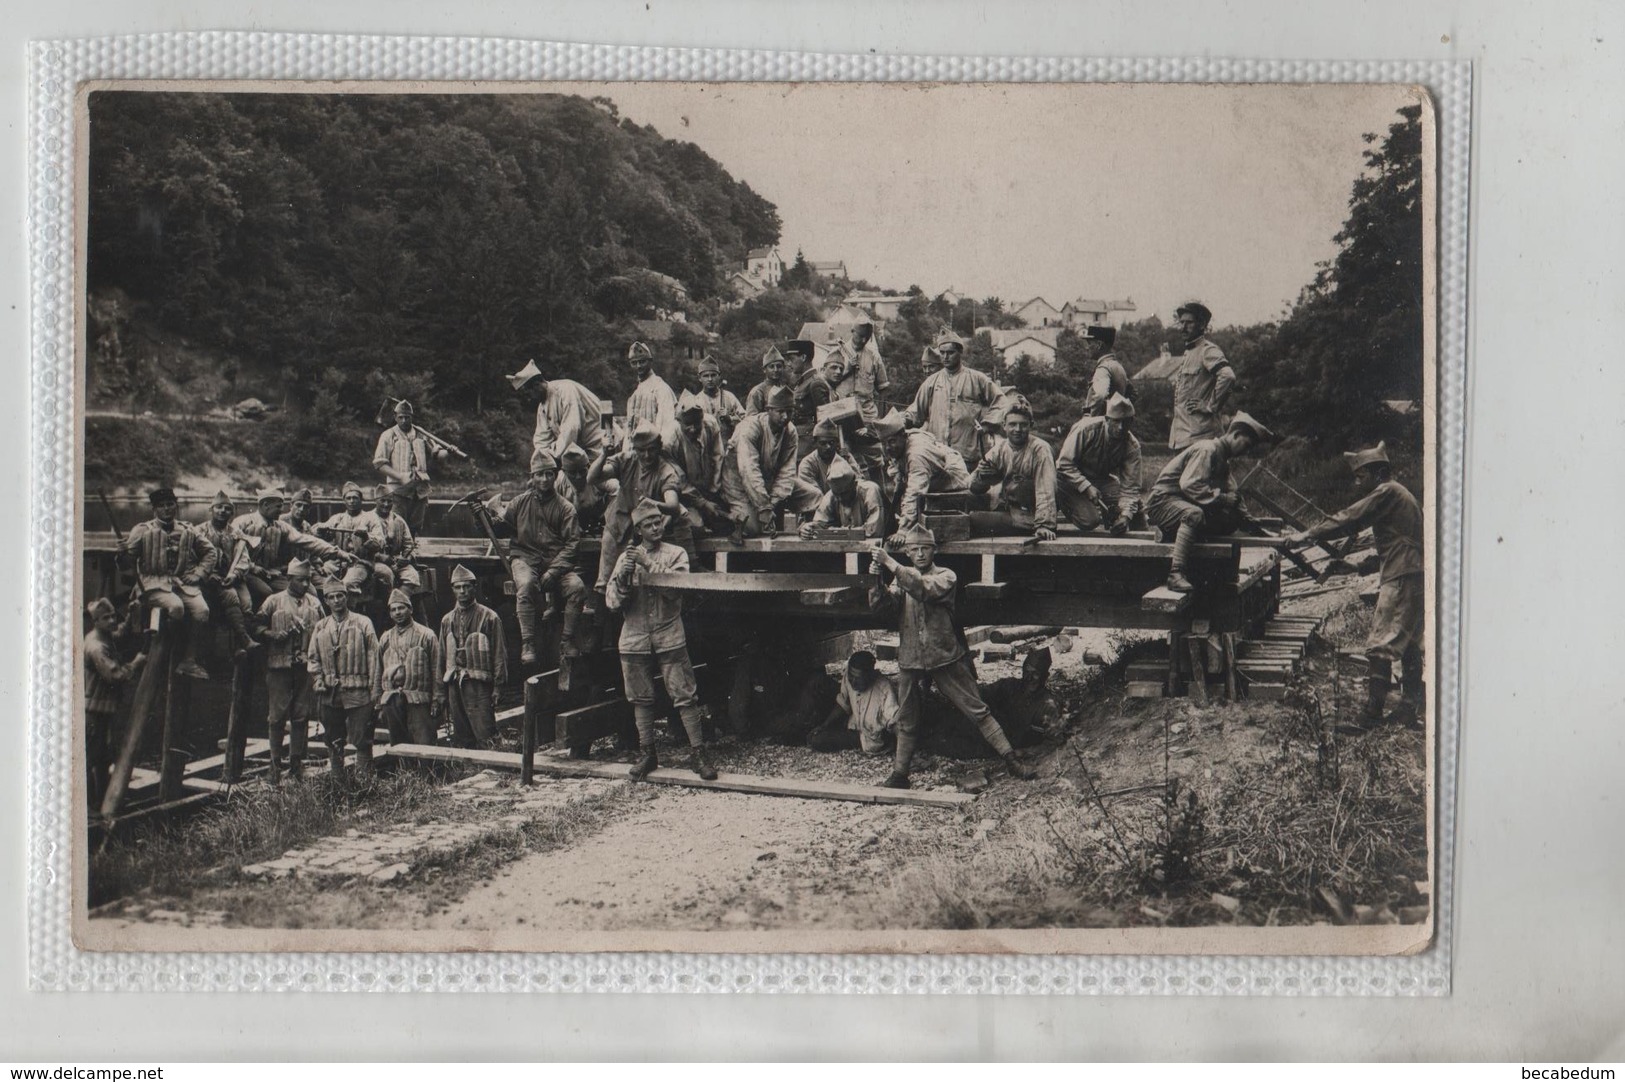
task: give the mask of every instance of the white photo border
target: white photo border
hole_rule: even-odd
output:
[[[1455,802],[1460,703],[1470,130],[1473,70],[1466,61],[1293,61],[1208,58],[1118,59],[875,55],[597,45],[499,39],[219,31],[32,42],[30,49],[28,241],[31,274],[32,514],[28,898],[29,987],[38,991],[545,991],[1356,995],[1433,996],[1449,994],[1454,923]],[[440,81],[637,80],[1270,83],[1407,83],[1425,86],[1437,107],[1437,502],[1436,617],[1435,940],[1425,952],[1395,957],[1076,955],[571,954],[137,953],[80,951],[72,944],[72,768],[77,494],[78,452],[74,385],[75,94],[81,82],[106,79],[196,79]]]

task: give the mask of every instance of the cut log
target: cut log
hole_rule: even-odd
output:
[[[644,575],[641,583],[652,587],[690,592],[751,593],[800,593],[807,590],[848,587],[856,587],[866,591],[871,581],[868,577],[836,574],[756,572],[722,573],[694,572],[661,572]]]
[[[1058,626],[1050,625],[1019,625],[1010,627],[996,627],[991,629],[991,640],[996,643],[1008,643],[1030,638],[1058,635],[1062,629]]]
[[[962,806],[976,799],[973,794],[930,790],[901,790],[831,781],[816,781],[725,773],[710,782],[687,770],[662,767],[646,777],[648,783],[802,798],[949,808]],[[400,745],[390,750],[398,758],[425,761],[462,762],[486,767],[518,771],[520,756],[516,753],[410,745]],[[538,755],[535,765],[537,773],[566,777],[589,777],[622,780],[629,778],[630,764],[584,761]]]

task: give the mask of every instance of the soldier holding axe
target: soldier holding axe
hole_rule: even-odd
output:
[[[400,502],[398,510],[414,531],[422,532],[430,491],[430,464],[444,462],[450,453],[466,459],[467,455],[455,446],[414,425],[412,404],[405,400],[394,400],[393,414],[396,424],[381,434],[376,446],[373,464],[393,486],[393,493]],[[381,409],[379,423],[383,422]]]

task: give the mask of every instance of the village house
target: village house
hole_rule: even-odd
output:
[[[775,247],[751,249],[748,253],[744,273],[746,278],[755,283],[760,289],[775,288],[782,279],[785,268],[784,260]]]
[[[873,320],[884,322],[897,318],[900,307],[909,300],[908,294],[890,295],[873,291],[853,291],[844,300],[844,304],[865,311]]]
[[[725,284],[732,289],[736,298],[736,304],[757,296],[764,292],[767,287],[748,277],[744,271],[735,270],[728,277]]]
[[[843,260],[833,261],[809,261],[808,265],[815,274],[822,277],[839,281],[845,281],[850,278]]]
[[[1000,354],[1002,364],[1008,367],[1024,355],[1034,363],[1050,366],[1055,365],[1057,340],[1062,328],[1050,326],[999,330],[990,329],[979,332],[988,334],[991,346]]]
[[[1057,309],[1042,297],[1034,297],[1017,308],[1010,314],[1023,320],[1027,327],[1048,327],[1062,325],[1063,319],[1062,310]]]
[[[1109,325],[1118,329],[1126,322],[1130,322],[1137,309],[1131,298],[1123,300],[1103,300],[1080,298],[1067,302],[1061,311],[1061,325],[1077,330],[1092,325]]]

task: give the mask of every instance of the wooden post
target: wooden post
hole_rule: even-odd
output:
[[[524,707],[521,740],[520,785],[529,785],[533,778],[535,754],[538,734],[537,715],[540,696],[539,677],[532,676],[526,679],[523,685]]]
[[[1167,696],[1176,697],[1179,693],[1179,678],[1181,667],[1181,657],[1183,649],[1183,634],[1177,630],[1171,630],[1168,634],[1169,651],[1167,685]]]
[[[169,668],[170,647],[166,637],[155,636],[128,710],[128,729],[102,804],[102,815],[108,818],[114,817],[122,804],[147,725],[165,685],[165,676]]]
[[[1189,696],[1197,702],[1207,703],[1205,653],[1205,637],[1193,633],[1185,637],[1191,665],[1191,682],[1189,686]]]
[[[1238,694],[1236,674],[1236,659],[1235,646],[1236,634],[1232,632],[1227,632],[1222,634],[1223,661],[1226,683],[1227,699],[1232,702],[1238,701]]]
[[[162,743],[162,753],[160,783],[160,799],[166,801],[178,799],[184,795],[183,782],[185,768],[190,757],[185,745],[189,727],[189,677],[177,676],[174,666],[167,666],[167,672]]]
[[[223,767],[223,781],[230,785],[236,783],[240,778],[246,746],[247,734],[247,715],[250,708],[248,691],[249,683],[250,660],[246,657],[234,661],[230,702],[225,743],[225,761]]]

